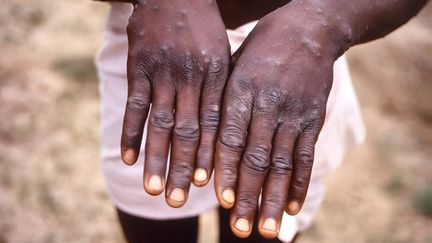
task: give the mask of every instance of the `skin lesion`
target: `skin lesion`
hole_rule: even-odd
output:
[[[198,122],[189,120],[191,121],[181,121],[176,123],[174,130],[174,134],[178,140],[183,141],[185,141],[193,143],[199,143],[200,131]]]
[[[323,53],[322,47],[318,42],[313,40],[313,39],[306,37],[304,37],[300,40],[302,41],[302,45],[314,56],[318,58],[322,56],[322,51]]]

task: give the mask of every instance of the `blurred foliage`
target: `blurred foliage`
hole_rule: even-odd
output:
[[[418,211],[424,215],[431,217],[432,217],[432,184],[429,184],[417,192],[417,194],[415,200],[415,206]]]
[[[28,35],[38,26],[44,23],[47,17],[48,11],[49,9],[44,2],[38,1],[27,1],[24,3],[18,4],[13,1],[6,0],[8,1],[2,1],[0,11],[0,29],[3,31],[0,31],[0,44],[8,44],[25,43],[28,39]]]
[[[74,56],[70,57],[64,57],[58,58],[54,61],[52,65],[54,70],[62,75],[66,78],[71,79],[78,81],[93,81],[97,80],[96,70],[92,56]]]
[[[387,184],[386,187],[388,191],[392,193],[396,193],[401,191],[402,188],[403,190],[404,184],[404,179],[402,175],[400,174],[394,174],[390,179]]]

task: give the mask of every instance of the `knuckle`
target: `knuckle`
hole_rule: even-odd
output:
[[[157,60],[155,57],[146,51],[143,51],[141,48],[131,47],[129,51],[128,62],[127,60],[128,71],[131,75],[132,74],[137,77],[150,77],[152,68]]]
[[[293,183],[293,185],[294,191],[301,192],[307,190],[309,183],[309,177],[308,173],[302,173],[302,175],[298,176],[297,175],[292,183]]]
[[[128,147],[132,147],[133,144],[138,141],[141,136],[141,134],[138,128],[134,127],[126,127],[123,131],[122,142]]]
[[[173,163],[170,169],[170,173],[172,173],[175,177],[180,176],[180,178],[176,178],[176,179],[180,179],[182,178],[186,179],[187,178],[191,178],[193,170],[193,168],[192,164],[186,161],[182,160],[178,160]]]
[[[272,209],[275,209],[280,208],[284,206],[286,202],[285,197],[281,196],[286,194],[279,194],[273,193],[271,194],[266,196],[265,198],[265,202],[266,206]]]
[[[129,111],[134,112],[142,112],[149,108],[149,103],[144,97],[134,95],[136,96],[129,96],[127,100],[127,106]]]
[[[174,130],[174,134],[176,138],[182,141],[196,143],[198,142],[200,134],[198,122],[189,120],[185,120],[177,123],[176,124]]]
[[[163,130],[171,131],[174,125],[174,117],[172,113],[163,111],[158,111],[151,117],[150,121],[151,125]]]
[[[303,132],[308,133],[313,137],[314,137],[316,140],[318,136],[324,123],[325,117],[325,112],[320,112],[317,114],[312,114],[308,120],[308,121],[305,125],[304,123],[305,128]],[[315,113],[317,112],[312,112]]]
[[[226,164],[224,165],[223,165],[220,171],[221,171],[221,175],[223,175],[223,181],[228,184],[232,185],[236,185],[235,184],[237,180],[237,174],[236,165],[234,164]]]
[[[270,151],[270,146],[265,145],[261,144],[253,147],[246,152],[242,161],[243,164],[254,171],[259,172],[263,172],[267,171],[270,165],[268,157],[269,157]]]
[[[242,129],[241,127],[233,124],[226,127],[225,127],[220,136],[219,141],[224,145],[230,149],[234,151],[240,151],[244,149],[245,145],[245,140],[246,134],[241,133]]]
[[[277,174],[284,174],[284,175],[292,171],[292,166],[293,168],[291,156],[283,154],[278,154],[274,156],[273,159],[271,167],[272,171]]]
[[[273,117],[277,116],[278,112],[278,108],[277,105],[268,101],[264,98],[260,97],[261,98],[256,99],[254,104],[253,113],[256,115],[266,116],[269,117]]]
[[[290,93],[289,98],[288,98],[282,103],[283,107],[286,107],[286,110],[285,108],[287,114],[294,114],[297,116],[299,116],[304,113],[305,108],[305,104],[304,103],[301,99],[297,97],[299,95],[291,95]]]
[[[201,73],[200,66],[198,62],[194,56],[190,54],[187,54],[182,57],[181,57],[179,65],[180,72],[184,79],[189,83],[195,81],[200,74]]]
[[[135,57],[137,62],[135,66],[136,69],[142,73],[148,76],[150,67],[154,64],[156,58],[152,57],[153,56],[149,53],[144,51],[139,51],[139,54]]]
[[[220,120],[220,114],[218,110],[219,109],[209,109],[205,111],[204,111],[201,119],[200,120],[200,125],[203,130],[212,132],[216,132],[218,128]]]
[[[324,122],[326,113],[325,110],[319,109],[309,109],[304,115],[304,120],[303,125],[306,130],[310,133],[315,133],[315,131],[319,131]]]
[[[299,166],[303,166],[308,168],[312,166],[314,158],[314,148],[311,146],[304,146],[298,149],[297,150],[295,156],[296,162],[299,163]]]
[[[286,96],[282,90],[275,88],[270,88],[265,90],[264,90],[260,93],[258,101],[258,105],[262,105],[264,109],[268,106],[277,107],[284,103],[286,98]]]
[[[218,80],[227,75],[225,74],[228,66],[228,62],[223,60],[224,59],[217,57],[215,57],[210,60],[208,68],[208,78],[211,80]]]
[[[254,92],[256,89],[254,82],[251,78],[244,77],[238,74],[233,74],[235,75],[237,75],[233,77],[233,87],[238,90],[242,93],[246,94],[250,93],[254,93]]]
[[[238,196],[236,202],[237,206],[241,209],[251,210],[255,210],[257,206],[257,199],[255,195],[253,193],[249,192],[240,192],[242,193],[238,193]]]

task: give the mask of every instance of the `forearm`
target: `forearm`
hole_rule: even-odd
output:
[[[342,54],[344,51],[357,44],[364,43],[382,37],[396,29],[407,22],[411,18],[417,14],[420,10],[429,0],[352,0],[348,1],[332,0],[323,1],[319,0],[295,0],[286,5],[297,5],[296,9],[303,9],[309,21],[321,32],[326,32],[326,36],[332,36],[337,45],[340,49],[338,55]]]
[[[353,45],[370,41],[382,37],[396,29],[405,23],[419,12],[422,7],[426,4],[428,0],[388,0],[370,1],[362,0],[340,1],[334,0],[336,1],[329,1],[329,4],[334,4],[336,8],[336,12],[341,15],[343,20],[347,22],[351,28],[351,36],[347,36],[352,40]]]

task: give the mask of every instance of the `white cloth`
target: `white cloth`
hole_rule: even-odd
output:
[[[121,162],[120,153],[120,137],[125,104],[127,97],[127,87],[126,66],[128,45],[126,33],[126,27],[132,8],[129,4],[113,3],[109,17],[103,45],[98,54],[96,61],[100,81],[102,136],[101,152],[102,166],[111,199],[123,211],[141,217],[153,219],[171,219],[195,216],[217,205],[212,179],[204,189],[191,186],[188,202],[182,207],[177,209],[167,206],[164,195],[153,197],[144,192],[142,179],[144,155],[142,149],[138,163],[131,167],[126,166]],[[314,168],[307,198],[303,209],[300,214],[294,217],[285,214],[279,238],[286,242],[290,241],[294,229],[303,230],[309,226],[323,199],[325,190],[321,182],[322,176],[334,169],[340,164],[346,151],[351,147],[361,142],[365,136],[365,131],[356,97],[352,87],[346,60],[342,57],[334,64],[334,80],[328,103],[326,120],[316,146]],[[235,30],[227,30],[233,52],[240,45],[255,24],[255,22],[244,25]],[[146,138],[146,130],[143,137]]]

